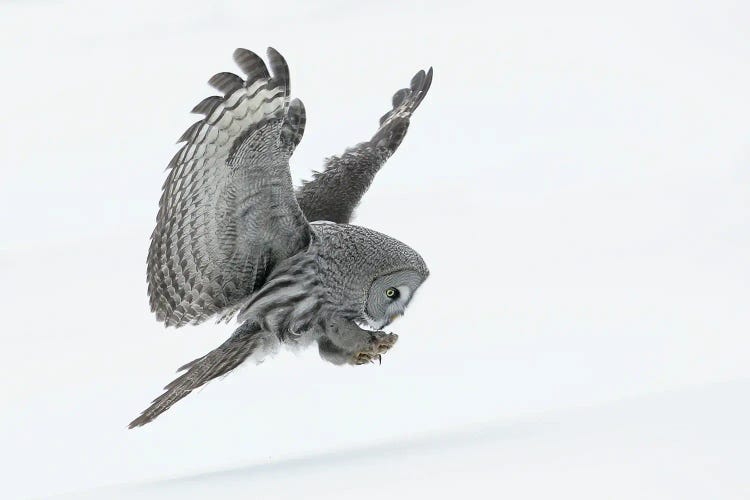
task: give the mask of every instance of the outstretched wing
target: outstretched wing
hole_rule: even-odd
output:
[[[218,313],[226,314],[241,300],[259,288],[275,264],[307,247],[310,237],[309,226],[295,198],[288,161],[304,130],[304,108],[299,100],[290,101],[289,69],[282,56],[270,47],[268,53],[272,75],[259,56],[245,49],[236,49],[234,59],[247,76],[245,80],[231,73],[219,73],[208,81],[225,95],[205,98],[192,111],[206,116],[189,128],[178,141],[185,143],[169,164],[169,173],[163,188],[156,226],[151,239],[147,263],[148,290],[151,308],[159,320],[174,326],[199,323]]]
[[[404,137],[408,128],[411,115],[424,98],[432,82],[433,71],[431,67],[426,74],[422,69],[413,77],[409,88],[402,89],[395,93],[392,100],[393,108],[380,119],[380,127],[371,139],[346,150],[343,155],[327,158],[323,172],[315,172],[312,179],[301,186],[297,192],[297,199],[308,221],[325,220],[340,223],[348,223],[356,207],[380,168],[397,149]]]

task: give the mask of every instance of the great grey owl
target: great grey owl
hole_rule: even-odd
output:
[[[290,98],[289,68],[277,50],[267,49],[270,71],[259,56],[245,49],[236,49],[233,58],[248,78],[221,72],[208,81],[224,95],[205,98],[192,111],[205,117],[190,127],[178,140],[185,143],[170,163],[147,258],[147,280],[151,308],[158,320],[175,327],[237,316],[241,326],[218,348],[178,369],[183,372],[129,427],[148,423],[196,388],[234,369],[248,359],[259,361],[283,344],[303,346],[316,343],[322,358],[336,364],[363,364],[377,359],[395,344],[398,336],[380,331],[402,313],[429,274],[421,255],[399,241],[369,229],[348,224],[354,209],[381,166],[396,151],[408,128],[410,117],[430,88],[433,70],[417,72],[409,86],[393,95],[392,109],[380,119],[380,126],[371,139],[326,160],[324,169],[294,192],[288,161],[302,137],[306,120],[302,101]]]

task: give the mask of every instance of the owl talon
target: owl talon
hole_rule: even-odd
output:
[[[368,363],[374,363],[376,359],[379,365],[382,364],[382,354],[385,354],[396,342],[399,337],[395,334],[390,334],[383,332],[374,332],[372,336],[371,342],[366,351],[362,351],[355,354],[353,360],[353,364],[360,365]]]
[[[365,353],[360,353],[355,356],[354,360],[354,364],[359,365],[367,364],[368,363],[372,363],[372,359],[370,355]]]

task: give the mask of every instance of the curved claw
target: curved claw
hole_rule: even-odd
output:
[[[372,340],[370,345],[364,350],[356,353],[352,359],[351,363],[353,364],[360,365],[368,363],[374,363],[376,359],[381,366],[382,362],[382,355],[395,345],[398,338],[397,334],[387,334],[383,332],[376,332],[372,334]]]

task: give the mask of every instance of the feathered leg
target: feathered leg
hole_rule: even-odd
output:
[[[165,387],[165,392],[154,400],[152,404],[137,418],[129,424],[129,428],[145,425],[167,410],[178,401],[186,396],[193,390],[213,379],[226,374],[241,364],[251,355],[259,350],[264,351],[274,340],[255,323],[248,322],[240,326],[227,341],[209,353],[179,368],[177,372],[186,371]]]

